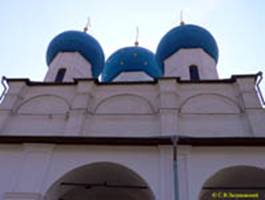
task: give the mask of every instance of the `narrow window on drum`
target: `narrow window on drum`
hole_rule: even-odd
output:
[[[55,80],[55,82],[62,82],[64,78],[66,71],[66,69],[64,68],[60,68],[57,73]]]
[[[192,65],[190,66],[189,67],[190,79],[193,80],[200,80],[198,67],[196,65]]]

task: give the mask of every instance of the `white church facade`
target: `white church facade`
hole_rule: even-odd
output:
[[[218,46],[212,35],[205,29],[196,25],[182,24],[167,32],[161,40],[155,54],[137,43],[133,46],[122,48],[115,52],[105,61],[103,50],[97,40],[85,32],[75,31],[66,31],[55,37],[48,46],[47,59],[48,70],[43,82],[38,82],[27,79],[3,78],[2,83],[5,87],[0,107],[0,200],[150,200],[194,200],[237,199],[240,195],[244,199],[265,199],[265,115],[263,98],[258,85],[262,79],[262,73],[243,75],[234,75],[227,79],[219,79],[216,66],[218,61]]]

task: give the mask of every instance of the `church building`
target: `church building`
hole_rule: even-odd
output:
[[[104,52],[99,42],[85,31],[65,31],[54,37],[47,49],[46,59],[48,67],[44,80],[39,82],[21,78],[16,79],[3,77],[2,82],[4,90],[1,96],[0,111],[0,200],[207,200],[230,199],[265,199],[265,120],[264,101],[259,85],[262,80],[262,73],[233,75],[227,79],[219,78],[217,67],[219,50],[216,40],[208,30],[197,25],[182,23],[165,33],[160,41],[155,53],[143,47],[136,40],[135,45],[120,48],[105,60]]]

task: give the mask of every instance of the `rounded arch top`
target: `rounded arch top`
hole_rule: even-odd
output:
[[[240,113],[241,109],[239,105],[233,100],[223,95],[218,94],[214,93],[206,93],[204,94],[200,94],[192,96],[188,98],[184,101],[180,107],[180,111],[181,113],[194,114],[233,114]]]
[[[26,100],[21,104],[20,104],[16,110],[18,113],[23,114],[64,114],[69,111],[70,107],[70,104],[63,98],[59,96],[46,94],[48,95],[41,95],[35,96],[31,98]]]
[[[213,195],[218,195],[218,198],[223,198],[228,194],[258,194],[263,191],[264,193],[265,183],[265,170],[259,167],[247,165],[237,165],[235,166],[231,166],[221,169],[216,172],[206,180],[201,189],[200,196],[200,200],[207,199]]]
[[[134,170],[123,165],[117,163],[109,162],[95,162],[75,168],[66,173],[54,183],[50,186],[46,192],[46,197],[51,200],[62,199],[72,198],[75,196],[76,199],[87,199],[87,197],[92,198],[96,195],[99,199],[103,199],[109,196],[115,196],[117,200],[125,198],[129,199],[134,200],[141,198],[149,200],[154,200],[154,194],[151,190],[147,182]]]
[[[154,108],[152,104],[148,100],[143,97],[133,94],[119,94],[121,95],[116,95],[108,97],[104,99],[98,103],[95,109],[95,113],[102,114],[149,114],[154,113]]]
[[[249,186],[254,184],[257,186],[265,186],[265,170],[262,168],[254,166],[244,165],[234,165],[236,166],[232,166],[224,168],[220,170],[219,170],[205,181],[204,186],[207,187],[225,187],[223,186],[230,187],[249,187]]]

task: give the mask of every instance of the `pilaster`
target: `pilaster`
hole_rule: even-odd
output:
[[[164,79],[160,80],[159,79],[160,94],[159,98],[160,104],[159,110],[160,114],[161,135],[172,135],[176,134],[177,130],[178,110],[178,104],[177,87],[176,80],[174,79]]]
[[[93,98],[92,94],[94,86],[94,82],[90,81],[79,81],[77,87],[77,91],[72,103],[71,110],[69,111],[69,115],[67,124],[65,130],[65,135],[77,136],[81,134],[83,128],[83,124],[86,118],[87,114],[91,110],[90,108],[91,102]]]
[[[23,99],[24,94],[23,93],[25,92],[26,84],[25,80],[20,80],[22,81],[9,81],[8,84],[8,89],[7,93],[4,98],[3,101],[0,106],[0,132],[2,132],[5,130],[5,126],[9,118],[12,114],[14,112],[15,112],[19,104]]]
[[[243,108],[248,120],[251,132],[251,135],[256,136],[260,136],[264,135],[265,124],[262,121],[265,115],[265,113],[261,106],[258,95],[257,96],[256,86],[256,82],[255,77],[251,77],[249,78],[237,78],[237,84],[236,84],[239,91],[239,93],[240,99],[243,105]]]

